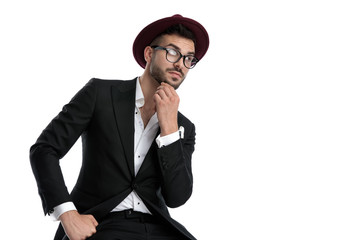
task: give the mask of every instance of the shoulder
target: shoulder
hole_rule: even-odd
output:
[[[86,84],[88,85],[92,85],[93,87],[100,88],[100,89],[103,88],[120,87],[128,89],[136,86],[136,78],[129,80],[121,80],[107,79],[93,78]]]

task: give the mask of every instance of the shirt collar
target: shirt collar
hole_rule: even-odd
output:
[[[136,100],[135,104],[136,102],[136,107],[140,108],[141,107],[143,106],[145,102],[144,97],[140,83],[140,77],[138,77],[136,81],[136,99],[134,100]]]

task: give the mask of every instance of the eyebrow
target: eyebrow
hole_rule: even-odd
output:
[[[171,44],[166,45],[166,47],[170,46],[174,48],[179,51],[180,51],[180,48],[174,44],[170,43]],[[195,55],[195,52],[188,52],[186,55],[193,54],[191,55]]]

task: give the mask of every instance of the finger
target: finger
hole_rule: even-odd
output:
[[[170,85],[167,83],[162,82],[160,86],[159,85],[158,89],[168,89],[173,92],[174,91],[175,91],[174,87]]]
[[[167,95],[164,89],[160,89],[156,91],[155,95],[157,95],[161,98],[159,99],[164,99],[168,96]]]
[[[176,96],[177,96],[177,94],[174,88],[170,86],[160,86],[158,89],[159,93],[160,91],[164,91],[165,95],[170,98]]]
[[[161,100],[162,100],[159,94],[156,93],[153,97],[153,99],[157,105]]]
[[[90,215],[86,215],[87,217],[93,225],[94,226],[96,227],[98,224],[98,223],[94,216],[89,214]]]
[[[90,219],[92,225],[95,227],[98,226],[98,222],[96,220],[92,215]]]
[[[90,233],[87,234],[86,239],[92,236],[96,233],[96,229]]]
[[[167,88],[171,94],[173,96],[177,96],[177,93],[174,87],[168,84],[167,83]]]
[[[96,227],[97,226],[92,226],[90,229],[91,234],[90,235],[90,236],[96,233],[97,232]]]
[[[169,84],[165,82],[161,82],[161,85],[166,86],[171,86]]]
[[[98,226],[98,223],[96,219],[92,216],[92,221],[95,227]]]
[[[173,89],[167,86],[163,88],[163,90],[166,94],[169,98],[170,97],[174,95],[173,90],[172,92]]]

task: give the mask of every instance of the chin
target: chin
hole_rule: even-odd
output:
[[[179,88],[179,87],[183,81],[183,78],[182,80],[175,78],[174,78],[170,81],[166,81],[166,83],[167,83],[173,87],[174,87],[175,90]]]

